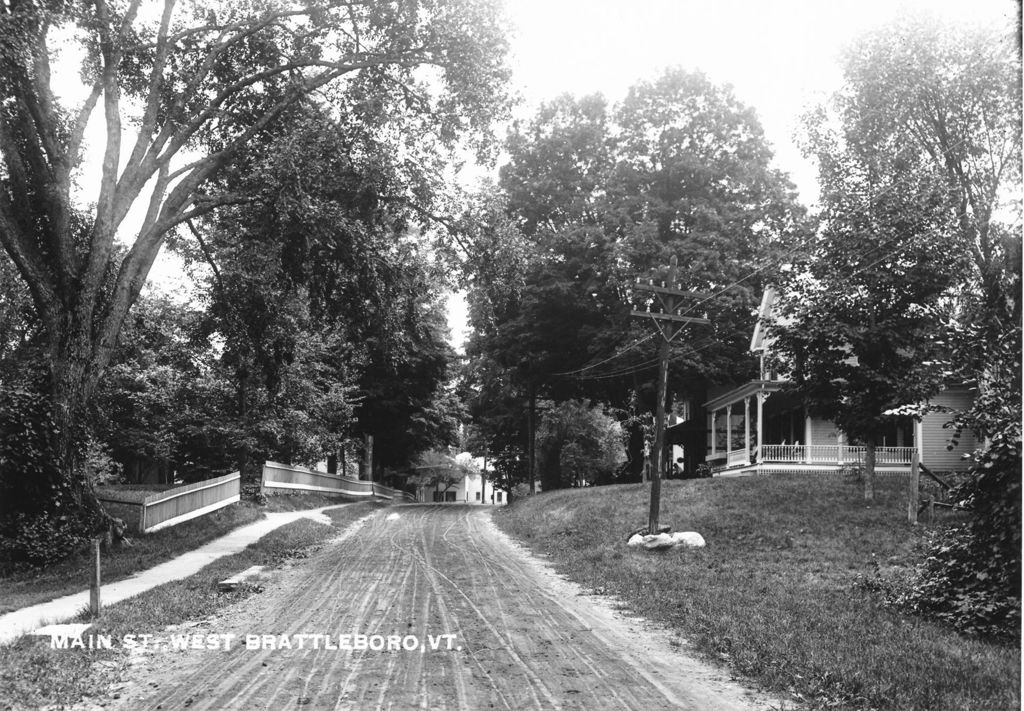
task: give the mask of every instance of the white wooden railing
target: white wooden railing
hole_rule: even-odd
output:
[[[107,504],[119,515],[123,512],[125,520],[132,519],[130,523],[139,533],[148,533],[176,525],[240,501],[240,473],[234,472],[226,475],[177,487],[164,491],[151,494],[140,500],[134,497],[128,497],[115,491],[105,491],[98,493],[97,498]]]
[[[346,496],[356,498],[368,497],[415,502],[415,495],[366,480],[361,480],[345,476],[334,475],[315,470],[268,461],[263,468],[262,486],[266,489],[288,489],[340,494]]]
[[[852,464],[863,463],[867,449],[862,446],[832,445],[773,445],[763,445],[762,462],[842,464]],[[876,447],[876,465],[910,465],[915,447]]]

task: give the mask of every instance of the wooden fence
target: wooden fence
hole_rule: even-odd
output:
[[[356,498],[374,497],[382,499],[415,502],[415,496],[407,492],[387,487],[377,483],[345,476],[330,474],[306,468],[267,461],[263,468],[262,486],[266,489],[286,489],[336,494]]]
[[[106,504],[113,504],[109,508],[118,513],[130,510],[132,519],[128,521],[138,533],[148,533],[178,524],[206,514],[240,500],[240,473],[234,472],[217,478],[176,487],[169,490],[152,494],[140,501],[136,498],[119,497],[117,493],[103,492],[97,497]]]

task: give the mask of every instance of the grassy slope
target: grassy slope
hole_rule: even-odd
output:
[[[198,518],[151,534],[131,536],[132,546],[115,546],[102,552],[102,579],[104,583],[116,581],[156,565],[226,534],[238,527],[264,518],[264,510],[251,503],[237,503]],[[44,570],[20,571],[0,578],[0,614],[43,602],[87,589],[90,581],[90,555],[86,549]]]
[[[349,524],[383,505],[371,501],[327,511],[332,521],[331,526],[304,519],[286,525],[272,532],[240,553],[217,560],[189,578],[164,585],[105,609],[99,622],[89,633],[111,634],[116,641],[126,634],[159,633],[168,625],[205,618],[223,607],[256,593],[252,586],[244,586],[232,593],[217,592],[217,582],[254,565],[277,566],[289,559],[305,557]],[[96,699],[105,695],[109,684],[117,680],[118,670],[126,664],[127,652],[116,646],[110,650],[50,650],[48,639],[24,637],[13,644],[0,647],[0,709],[37,708],[50,705],[70,705],[85,697]]]
[[[249,502],[234,504],[201,517],[151,534],[131,536],[132,546],[117,546],[102,553],[102,579],[104,583],[114,582],[156,565],[188,551],[193,550],[242,526],[263,518],[265,512],[295,511],[341,505],[349,502],[346,498],[315,493],[302,492],[268,496],[266,506],[261,507]],[[45,570],[21,571],[0,577],[0,615],[28,606],[44,602],[89,588],[91,556],[85,550]],[[153,491],[145,490],[141,494],[148,495]]]
[[[876,596],[855,585],[858,576],[897,575],[910,569],[921,532],[905,523],[904,500],[897,480],[880,481],[879,501],[867,508],[856,482],[837,477],[793,476],[664,482],[661,521],[678,530],[698,530],[707,540],[708,548],[652,553],[626,548],[626,534],[646,522],[648,487],[633,485],[555,492],[529,498],[495,514],[496,523],[537,551],[549,554],[559,570],[586,587],[615,594],[641,615],[668,624],[698,650],[775,691],[788,691],[817,707],[951,710],[1020,708],[1020,649],[967,639],[920,619],[906,617],[881,607]]]

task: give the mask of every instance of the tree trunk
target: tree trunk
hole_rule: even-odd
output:
[[[876,454],[876,441],[873,435],[865,440],[864,485],[864,497],[865,501],[873,502],[875,498],[875,476]]]
[[[237,373],[238,381],[237,404],[238,418],[243,430],[248,429],[248,383],[249,377],[247,369],[241,367]],[[242,484],[256,481],[258,477],[253,464],[247,437],[243,437],[238,454],[238,466]]]
[[[93,483],[85,474],[82,456],[82,447],[85,437],[85,406],[90,394],[87,346],[79,339],[61,341],[51,353],[51,397],[55,426],[51,441],[51,449],[56,467],[56,475],[63,492],[55,492],[55,505],[73,507],[90,533],[100,532],[109,526],[111,520],[96,497]]]
[[[488,503],[486,490],[487,482],[487,456],[485,451],[483,459],[483,468],[481,474],[481,503],[484,504]]]

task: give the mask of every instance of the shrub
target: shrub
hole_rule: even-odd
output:
[[[0,559],[6,568],[43,567],[59,561],[88,544],[89,537],[82,533],[84,528],[78,518],[72,515],[54,515],[45,513],[34,515],[18,514],[13,517],[12,524],[0,539]]]
[[[85,474],[94,486],[99,486],[123,482],[123,465],[113,459],[107,446],[94,438],[90,438],[86,443],[84,462]]]
[[[916,578],[905,593],[896,597],[896,602],[922,613],[947,622],[960,631],[985,636],[1019,638],[1021,621],[1021,446],[1019,429],[1009,428],[993,435],[986,450],[978,458],[971,470],[971,478],[953,490],[954,499],[972,507],[972,519],[967,523],[951,527],[935,535],[929,543],[925,561],[919,566]]]
[[[90,526],[82,519],[69,482],[62,478],[51,449],[52,435],[56,427],[49,400],[41,389],[20,385],[0,388],[0,531],[0,566],[7,568],[45,565],[72,554],[86,539]]]
[[[514,485],[509,492],[509,498],[510,502],[526,498],[530,495],[529,485],[521,482]]]

